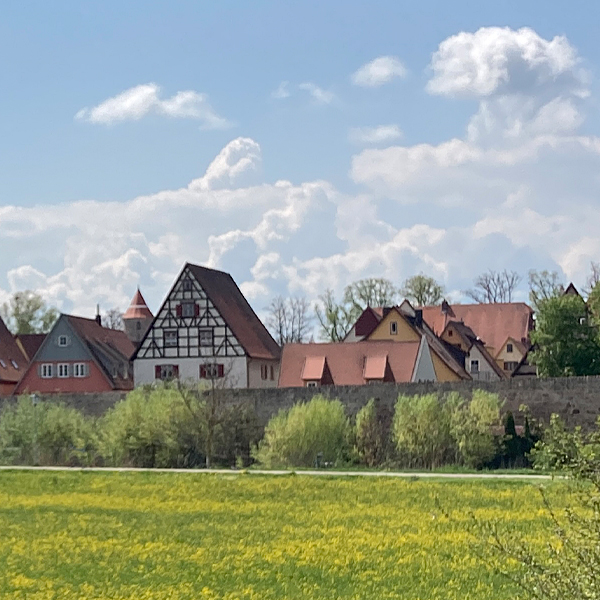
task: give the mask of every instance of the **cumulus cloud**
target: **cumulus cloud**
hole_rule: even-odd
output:
[[[351,80],[354,85],[365,87],[378,87],[388,82],[397,77],[406,77],[407,71],[400,59],[394,56],[381,56],[366,64],[361,67],[351,76]]]
[[[393,124],[388,125],[382,125],[375,127],[368,127],[352,128],[349,133],[349,139],[352,143],[359,144],[377,144],[392,141],[402,137],[402,132],[398,126]]]
[[[311,82],[305,82],[298,85],[299,89],[308,92],[311,97],[315,103],[320,104],[331,104],[335,100],[335,96],[333,92],[325,90],[321,88],[315,84]]]
[[[229,121],[215,113],[209,103],[206,95],[191,90],[178,92],[172,97],[164,99],[159,98],[160,88],[156,83],[150,83],[133,87],[91,108],[84,108],[77,112],[75,119],[97,124],[110,124],[130,120],[138,120],[150,114],[164,115],[173,118],[188,118],[202,121],[202,128],[209,129],[219,129],[226,128],[231,125]]]
[[[289,81],[282,81],[276,89],[270,94],[273,99],[284,99],[290,97],[291,94],[289,90]]]

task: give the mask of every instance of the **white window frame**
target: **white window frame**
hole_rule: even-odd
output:
[[[198,331],[198,343],[200,347],[212,347],[214,343],[214,333],[212,328],[200,328]],[[206,337],[206,333],[210,335],[210,339],[209,343],[206,339],[203,339],[203,333]]]
[[[69,364],[67,363],[58,363],[57,366],[57,377],[62,379],[69,378]]]
[[[393,335],[397,335],[398,333],[398,325],[397,321],[391,321],[390,324],[390,334]]]
[[[178,365],[170,364],[161,364],[160,367],[161,372],[160,373],[160,381],[167,381],[172,380],[176,378],[175,371],[175,367]]]
[[[86,377],[86,367],[87,367],[86,363],[74,363],[73,366],[73,377],[78,378],[82,378]]]
[[[53,378],[54,365],[51,363],[43,363],[40,370],[41,378],[47,379],[52,378]]]
[[[306,387],[309,388],[317,388],[318,386],[318,382],[316,381],[307,381],[306,383]]]
[[[166,348],[178,348],[178,330],[165,330],[163,334],[163,346]],[[174,338],[172,336],[169,340],[169,344],[168,341],[167,334],[174,334]]]
[[[19,367],[17,363],[14,359],[11,359],[11,363],[14,369],[18,370],[19,368]]]
[[[68,346],[69,341],[69,337],[66,335],[59,335],[58,338],[58,346],[60,347],[64,347]]]

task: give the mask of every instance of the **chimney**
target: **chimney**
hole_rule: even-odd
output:
[[[419,328],[423,327],[423,310],[421,309],[415,309],[415,326]]]
[[[102,320],[101,318],[99,304],[97,304],[97,310],[95,319],[96,323],[100,326],[102,326]]]

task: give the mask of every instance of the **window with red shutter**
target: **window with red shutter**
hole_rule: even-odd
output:
[[[177,317],[181,317],[182,315],[182,305],[180,304],[179,303],[176,307],[176,315]]]
[[[224,377],[224,365],[222,364],[218,364],[218,377],[220,378]]]
[[[172,370],[174,379],[179,377],[179,370],[178,365],[173,365]]]
[[[161,367],[160,365],[156,365],[155,368],[155,379],[161,379]]]
[[[206,366],[204,365],[200,365],[200,378],[206,379],[205,378],[207,377],[206,370]]]
[[[200,307],[199,305],[195,303],[194,306],[194,316],[199,316],[200,312]]]

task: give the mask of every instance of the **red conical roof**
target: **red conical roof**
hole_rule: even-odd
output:
[[[123,319],[153,319],[153,315],[149,309],[138,287],[129,307],[123,316]]]

